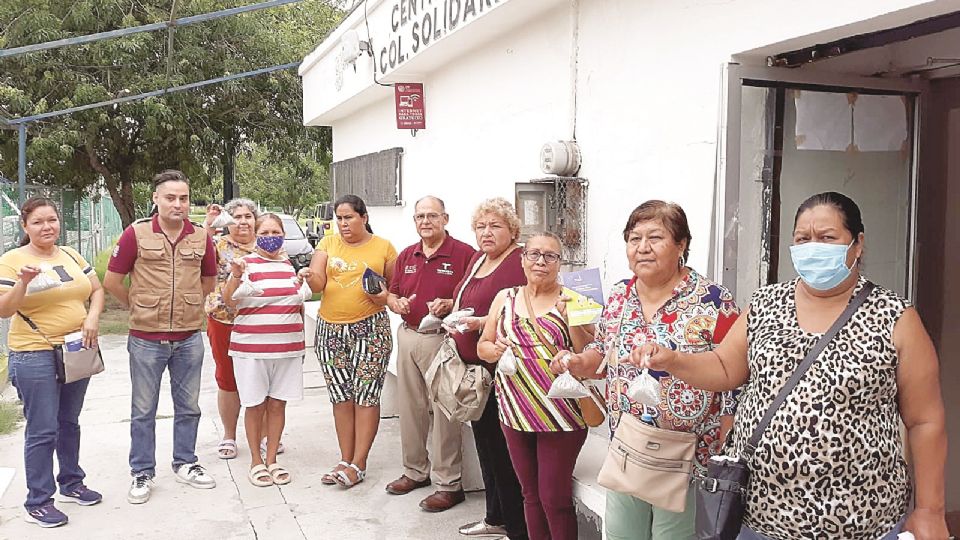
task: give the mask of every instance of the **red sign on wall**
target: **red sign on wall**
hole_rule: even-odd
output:
[[[395,89],[395,104],[397,124],[397,129],[425,129],[425,109],[422,83],[396,83],[394,87]]]

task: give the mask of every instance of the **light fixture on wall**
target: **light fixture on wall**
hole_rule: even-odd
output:
[[[343,71],[348,64],[353,66],[354,72],[357,70],[356,61],[365,51],[369,56],[372,56],[372,47],[369,41],[361,40],[358,31],[350,29],[345,32],[340,39],[340,52],[337,58],[336,65],[336,76],[335,83],[337,90],[341,90],[343,83]]]
[[[553,174],[558,176],[567,177],[573,176],[579,171],[581,164],[581,153],[578,144],[574,141],[552,141],[544,144],[541,149],[540,154],[540,162],[542,171],[547,174]]]

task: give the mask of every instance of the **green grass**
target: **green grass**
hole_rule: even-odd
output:
[[[20,406],[18,402],[10,401],[0,401],[0,435],[4,435],[13,431],[17,428],[19,423],[23,418]]]

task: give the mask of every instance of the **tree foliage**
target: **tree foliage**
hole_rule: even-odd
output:
[[[294,69],[108,107],[89,110],[29,125],[28,178],[31,182],[76,187],[90,186],[102,177],[126,226],[135,218],[135,183],[146,182],[158,171],[169,167],[183,170],[198,187],[220,179],[229,153],[256,155],[266,163],[277,163],[307,171],[312,156],[327,156],[330,145],[329,129],[302,127],[302,84]],[[174,29],[144,33],[29,54],[0,60],[0,115],[19,117],[145,92],[299,60],[339,22],[344,12],[321,0],[309,1]],[[174,5],[176,18],[237,6],[237,0],[20,0],[0,3],[0,49],[169,20]],[[0,130],[0,173],[13,178],[16,173],[16,131]]]
[[[308,215],[312,215],[312,210],[319,203],[329,199],[329,188],[328,167],[331,153],[326,153],[318,159],[311,155],[300,155],[288,160],[280,161],[272,159],[267,150],[261,146],[256,146],[238,156],[236,169],[237,182],[241,196],[249,198],[268,208],[280,208],[282,212],[298,217],[306,210]]]

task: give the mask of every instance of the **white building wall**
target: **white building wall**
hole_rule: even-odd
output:
[[[584,164],[579,175],[590,179],[588,211],[588,266],[600,266],[608,284],[627,275],[621,232],[629,211],[645,199],[660,198],[680,203],[689,214],[693,238],[690,264],[705,273],[711,247],[722,65],[734,58],[741,62],[762,63],[765,55],[901,24],[959,9],[959,1],[924,2],[896,0],[838,2],[831,0],[788,1],[746,0],[707,2],[696,0],[500,0],[495,11],[469,23],[486,28],[456,42],[459,35],[469,35],[464,26],[388,74],[390,79],[424,82],[427,128],[414,136],[395,128],[392,89],[372,86],[371,61],[364,56],[357,61],[358,75],[348,65],[343,90],[337,93],[330,79],[338,49],[333,43],[322,44],[303,67],[306,124],[333,125],[335,161],[395,146],[403,146],[403,208],[371,208],[372,225],[400,248],[416,240],[411,221],[413,200],[430,192],[447,201],[453,235],[470,241],[469,213],[482,198],[498,195],[513,200],[513,182],[541,177],[537,160],[542,142],[573,136],[574,122],[570,113],[572,88],[576,89],[575,135],[583,151]],[[397,2],[378,2],[369,17],[376,50],[389,32],[387,11]],[[498,13],[512,13],[530,19],[506,25]],[[367,39],[362,21],[355,13],[347,22]],[[459,42],[471,47],[453,50]]]

